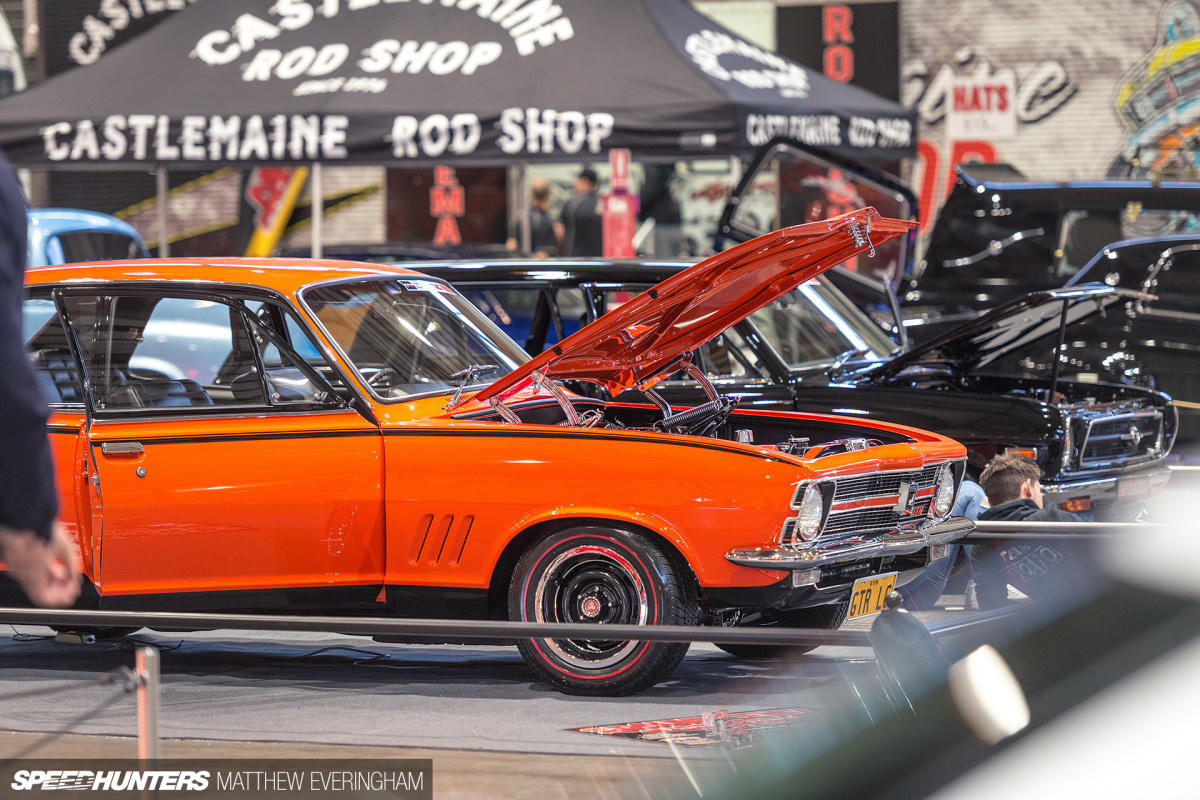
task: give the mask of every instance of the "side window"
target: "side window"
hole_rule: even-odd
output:
[[[699,364],[706,375],[714,379],[760,379],[767,376],[766,368],[761,364],[756,353],[745,342],[740,333],[731,328],[703,345],[696,354]]]
[[[1117,210],[1093,210],[1068,210],[1063,216],[1056,262],[1056,277],[1067,278],[1079,271],[1106,245],[1124,238],[1120,214]]]
[[[521,346],[537,352],[558,339],[554,334],[556,326],[551,318],[551,311],[542,287],[535,284],[525,286],[497,288],[485,287],[464,287],[459,290],[501,330]]]
[[[277,306],[255,301],[246,305],[255,315],[251,323],[253,344],[257,349],[263,369],[263,380],[257,380],[257,366],[249,374],[236,379],[235,392],[255,393],[254,399],[260,400],[264,390],[270,404],[276,406],[308,405],[327,401],[324,387],[314,383],[302,363],[319,373],[340,396],[349,397],[349,391],[335,369],[324,359],[316,345],[291,313]],[[277,342],[283,342],[285,349],[281,349]]]
[[[152,409],[156,412],[217,406],[258,407],[319,403],[324,399],[289,353],[281,353],[263,329],[269,322],[248,316],[240,305],[192,297],[156,297],[143,295],[93,296],[66,295],[67,316],[76,332],[97,410]]]
[[[30,353],[41,390],[48,404],[55,405],[67,405],[82,404],[84,400],[83,390],[74,356],[71,351],[66,329],[59,316],[53,300],[46,294],[38,294],[25,299],[23,306],[22,327],[23,339]]]
[[[1192,319],[1200,319],[1200,304],[1197,297],[1196,277],[1200,266],[1200,254],[1195,251],[1180,251],[1173,254],[1168,262],[1158,269],[1147,282],[1143,290],[1159,298],[1146,304],[1149,309],[1188,315]]]

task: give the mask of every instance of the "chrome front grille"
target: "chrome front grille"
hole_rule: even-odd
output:
[[[936,481],[943,464],[934,464],[918,470],[895,471],[837,479],[832,506],[818,541],[827,542],[861,536],[875,536],[895,530],[901,526],[916,524],[929,519]]]
[[[902,483],[907,482],[912,486],[923,487],[934,485],[940,465],[932,465],[918,471],[887,472],[842,479],[837,480],[834,503],[851,501],[880,496],[898,495]]]
[[[1142,411],[1105,417],[1096,417],[1089,421],[1087,431],[1080,450],[1079,465],[1083,470],[1136,463],[1159,457],[1163,431],[1163,419],[1160,411]]]
[[[902,516],[891,506],[886,506],[831,513],[830,517],[823,529],[821,540],[844,538],[851,535],[883,533],[896,528],[900,524]],[[907,521],[913,521],[913,517],[906,517]]]

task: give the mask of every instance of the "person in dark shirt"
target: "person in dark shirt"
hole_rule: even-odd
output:
[[[9,162],[0,153],[0,454],[0,555],[8,572],[37,606],[67,606],[73,603],[80,590],[74,547],[63,528],[55,522],[57,503],[52,457],[46,431],[48,412],[45,400],[41,397],[30,360],[25,350],[21,321],[27,234],[26,204],[20,185]]]
[[[991,506],[979,515],[979,521],[1080,522],[1081,518],[1056,506],[1044,507],[1040,479],[1041,471],[1035,460],[1011,451],[993,458],[984,469],[980,481]],[[1017,588],[1023,591],[1037,584],[1045,584],[1044,575],[1064,560],[1063,549],[1042,544],[1034,546],[1020,544],[998,545],[989,543],[972,547],[972,571],[979,608],[987,610],[1008,603],[1008,585],[1011,577],[1022,583]],[[1028,563],[1021,563],[1028,557]]]
[[[602,224],[598,197],[596,191],[598,180],[596,173],[590,169],[583,169],[575,181],[575,194],[563,207],[557,228],[562,244],[560,250],[563,256],[586,257],[592,256],[598,257],[603,255]]]
[[[531,253],[538,257],[550,257],[558,254],[559,244],[555,226],[549,214],[551,195],[551,183],[545,179],[535,179],[531,186],[530,235],[529,245]],[[519,237],[508,239],[507,250],[517,250],[523,247]],[[519,227],[523,230],[523,220]]]

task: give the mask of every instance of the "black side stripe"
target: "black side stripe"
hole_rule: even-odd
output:
[[[220,442],[243,441],[293,440],[300,439],[347,438],[370,436],[379,436],[379,430],[332,431],[307,431],[276,433],[262,433],[211,435],[185,435],[143,438],[134,434],[108,437],[108,441],[117,441],[136,440],[144,445],[159,444],[209,443]],[[93,448],[98,447],[104,442],[100,441],[92,441]]]
[[[730,453],[793,465],[791,460],[766,452],[747,452],[734,445],[716,441],[704,442],[672,438],[666,439],[626,434],[610,434],[602,432],[575,432],[567,430],[550,432],[514,429],[480,430],[421,429],[386,429],[383,436],[448,437],[478,437],[545,439],[570,439],[620,441],[634,441],[671,446],[691,447]]]

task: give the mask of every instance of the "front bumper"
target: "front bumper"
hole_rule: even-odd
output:
[[[950,517],[943,520],[928,523],[912,529],[903,529],[871,539],[845,539],[825,544],[818,543],[806,549],[768,548],[733,550],[724,555],[728,561],[741,566],[764,569],[797,571],[818,569],[824,567],[862,561],[879,557],[908,555],[935,545],[948,544],[971,532],[975,528],[972,521],[962,517]]]
[[[1119,475],[1100,478],[1053,481],[1041,483],[1044,506],[1056,505],[1073,498],[1087,497],[1092,507],[1141,502],[1166,484],[1172,475],[1170,469],[1163,464],[1144,469],[1132,470]],[[1134,491],[1123,491],[1123,487],[1132,487]]]

